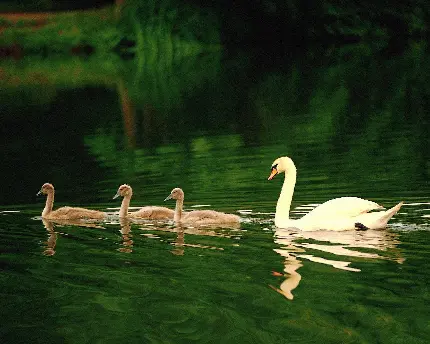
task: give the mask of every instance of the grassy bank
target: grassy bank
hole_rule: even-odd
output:
[[[33,14],[27,13],[5,14],[0,14],[0,44],[3,48],[12,47],[15,54],[39,54],[43,55],[57,53],[91,53],[96,51],[102,53],[111,51],[117,46],[121,39],[121,32],[115,24],[113,8],[104,8],[106,9],[83,11],[48,13],[41,13]]]
[[[143,5],[138,2],[130,1],[127,7],[120,8],[112,6],[100,9],[67,12],[27,13],[13,13],[0,14],[0,56],[12,56],[18,58],[25,55],[80,54],[88,55],[94,53],[101,55],[114,52],[121,54],[133,56],[143,49],[151,49],[156,55],[161,48],[165,53],[175,55],[179,50],[181,55],[194,54],[204,50],[218,48],[220,44],[217,23],[212,19],[212,25],[202,26],[207,20],[207,14],[174,4],[167,0],[157,3],[147,3]]]

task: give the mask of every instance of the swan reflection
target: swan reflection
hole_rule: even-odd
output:
[[[180,256],[184,255],[185,249],[184,250],[185,242],[185,232],[183,227],[182,226],[178,226],[174,228],[174,230],[177,234],[174,244],[174,249],[172,249],[171,253],[175,255]]]
[[[281,284],[279,288],[271,287],[291,301],[294,297],[292,291],[300,284],[301,276],[297,271],[303,264],[302,260],[307,260],[318,263],[329,265],[335,268],[355,272],[360,272],[360,269],[350,266],[351,262],[343,259],[347,257],[392,260],[402,265],[404,261],[396,247],[399,243],[397,234],[384,230],[350,231],[339,232],[327,231],[304,232],[293,229],[280,229],[278,228],[275,233],[275,242],[281,246],[274,250],[284,258],[284,275],[285,279]],[[343,256],[342,260],[323,258],[316,255],[315,251],[325,252],[337,256]],[[374,250],[379,251],[378,253],[372,252],[364,252],[359,249]],[[390,256],[380,254],[390,249]],[[312,253],[307,252],[312,249]]]
[[[55,254],[55,250],[57,239],[57,232],[54,231],[54,226],[53,222],[50,221],[42,218],[42,221],[44,226],[48,233],[48,239],[45,243],[45,247],[43,253],[43,255],[49,256],[53,256]]]
[[[205,249],[219,250],[223,250],[222,247],[207,245],[186,243],[186,235],[195,237],[202,236],[231,238],[240,236],[240,226],[234,224],[228,227],[219,225],[193,226],[186,226],[182,224],[166,225],[166,223],[147,223],[139,228],[144,231],[155,231],[176,233],[176,238],[172,244],[174,247],[171,254],[178,255],[184,255],[185,251],[185,247],[189,247]]]
[[[45,241],[45,246],[44,250],[42,254],[48,256],[53,256],[56,252],[55,248],[56,248],[58,236],[59,232],[55,231],[55,227],[70,226],[74,226],[94,228],[105,228],[97,224],[90,222],[86,222],[82,220],[70,220],[62,219],[50,220],[43,218],[41,218],[43,224],[48,233],[48,238],[46,242]]]
[[[127,253],[131,253],[133,250],[133,243],[131,231],[131,223],[129,219],[127,218],[120,218],[119,221],[120,225],[120,229],[119,232],[121,233],[122,241],[120,245],[121,247],[117,249],[120,252]]]

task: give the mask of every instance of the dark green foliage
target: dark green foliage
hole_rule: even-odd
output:
[[[156,55],[159,49],[168,50],[181,50],[185,55],[194,54],[210,47],[218,46],[219,40],[219,31],[216,19],[210,12],[206,12],[166,0],[161,2],[149,2],[129,1],[122,8],[112,7],[96,10],[42,14],[37,14],[37,20],[30,14],[24,14],[13,22],[7,15],[0,19],[3,30],[0,34],[0,46],[8,47],[17,45],[26,54],[79,53],[93,53],[104,54],[112,52],[139,54],[144,50],[152,50]]]
[[[136,35],[136,25],[148,32],[155,33],[159,35],[170,35],[189,42],[191,41],[200,42],[207,44],[215,44],[219,43],[219,26],[216,17],[212,11],[206,11],[194,6],[194,7],[175,0],[147,1],[130,0],[125,2],[126,3],[121,10],[121,14],[119,22],[120,26],[132,35]]]
[[[311,42],[330,42],[337,41],[346,42],[364,40],[388,40],[405,42],[408,37],[422,37],[428,35],[430,18],[430,2],[423,0],[406,0],[393,2],[366,0],[359,1],[331,0],[276,0],[256,1],[238,0],[236,1],[211,1],[212,7],[217,8],[222,24],[221,28],[223,41],[232,44],[286,44],[290,46],[305,45]],[[196,0],[195,2],[206,5],[207,1]]]
[[[117,45],[121,38],[122,34],[114,24],[112,18],[112,9],[104,9],[95,11],[62,13],[43,16],[36,20],[32,18],[30,14],[9,25],[0,36],[0,46],[8,46],[16,44],[20,46],[25,54],[67,53],[71,52],[78,47],[86,46],[90,46],[92,50],[101,53],[109,52]]]
[[[423,0],[409,0],[388,4],[383,1],[302,0],[240,1],[181,1],[173,0],[151,1],[127,0],[120,6],[115,6],[105,9],[54,15],[49,17],[49,24],[42,28],[34,29],[38,23],[30,20],[20,20],[12,23],[6,18],[0,18],[0,24],[4,29],[0,33],[0,46],[16,43],[23,47],[25,52],[68,52],[79,46],[91,46],[93,51],[99,52],[116,51],[122,54],[133,54],[149,46],[154,47],[167,41],[174,46],[181,45],[183,49],[185,43],[187,53],[195,53],[210,46],[218,45],[220,41],[228,46],[247,45],[258,48],[264,45],[289,47],[304,46],[314,42],[323,43],[369,41],[378,42],[378,44],[405,45],[410,38],[419,39],[428,37],[430,17],[430,2]],[[42,10],[51,9],[51,1],[39,1]]]

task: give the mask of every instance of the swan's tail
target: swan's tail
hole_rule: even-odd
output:
[[[386,211],[385,212],[384,219],[386,224],[390,219],[390,218],[396,214],[404,203],[403,201],[402,201],[395,206],[391,208]]]
[[[385,211],[373,212],[360,215],[354,218],[354,228],[363,230],[368,229],[380,229],[385,228],[388,222],[400,209],[404,202],[400,202],[400,203],[393,207]]]

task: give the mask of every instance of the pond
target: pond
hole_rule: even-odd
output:
[[[322,50],[317,48],[276,59],[244,52],[227,53],[213,52],[185,58],[129,60],[90,58],[0,60],[0,110],[2,114],[2,179],[0,217],[2,343],[324,343],[427,343],[430,335],[430,264],[430,212],[428,111],[430,103],[429,68],[427,46],[415,43],[398,55],[380,53],[362,45]],[[355,196],[370,199],[390,208],[402,200],[406,203],[383,230],[332,232],[305,232],[277,229],[272,221],[283,178],[267,181],[273,160],[286,154],[295,161],[298,171],[291,216],[297,219],[323,201],[342,196]],[[64,205],[80,206],[116,213],[121,201],[112,199],[121,183],[133,186],[131,206],[156,205],[174,207],[173,201],[162,202],[174,187],[185,190],[185,209],[212,209],[241,215],[240,226],[215,227],[175,226],[172,222],[120,221],[114,216],[98,223],[49,222],[40,218],[45,199],[35,195],[46,181],[56,187],[55,208]]]

